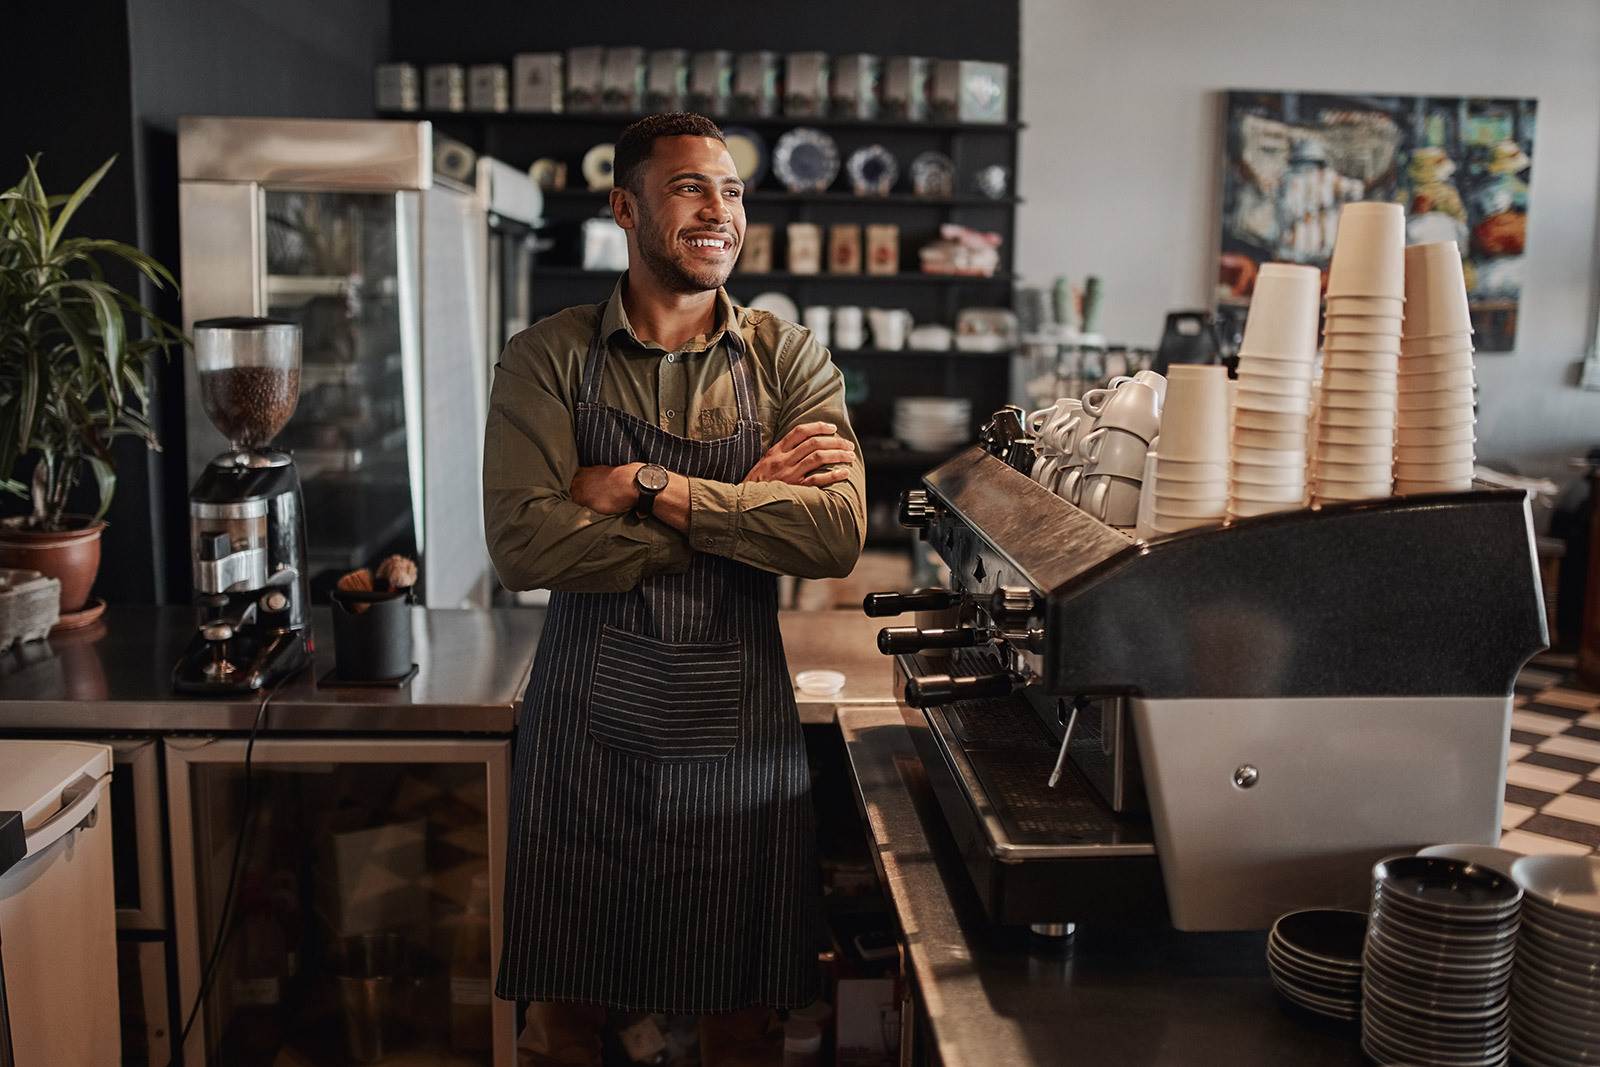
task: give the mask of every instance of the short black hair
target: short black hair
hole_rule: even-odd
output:
[[[692,112],[669,112],[647,116],[631,124],[622,131],[614,146],[613,181],[616,186],[632,189],[640,170],[651,154],[655,140],[663,137],[692,136],[711,138],[726,143],[722,130],[710,119]]]

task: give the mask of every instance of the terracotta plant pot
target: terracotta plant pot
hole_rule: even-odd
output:
[[[0,523],[0,567],[36,570],[61,582],[60,611],[63,616],[79,610],[86,604],[99,567],[101,555],[101,535],[107,524],[74,517],[85,524],[76,528],[63,531],[38,531],[21,528],[19,518]]]

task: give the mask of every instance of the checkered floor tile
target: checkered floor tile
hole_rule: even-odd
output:
[[[1522,673],[1516,686],[1504,813],[1502,846],[1522,852],[1586,854],[1600,850],[1600,692],[1585,690],[1576,683],[1571,656],[1546,655],[1536,658]]]

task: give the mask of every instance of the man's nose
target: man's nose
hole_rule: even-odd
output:
[[[705,198],[698,214],[702,220],[722,224],[731,221],[731,210],[720,193],[714,193]]]

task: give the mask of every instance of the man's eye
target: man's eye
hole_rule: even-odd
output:
[[[684,185],[679,188],[679,192],[699,192],[699,187],[695,185]]]
[[[736,199],[742,199],[743,189],[731,188],[725,192],[730,197]]]

